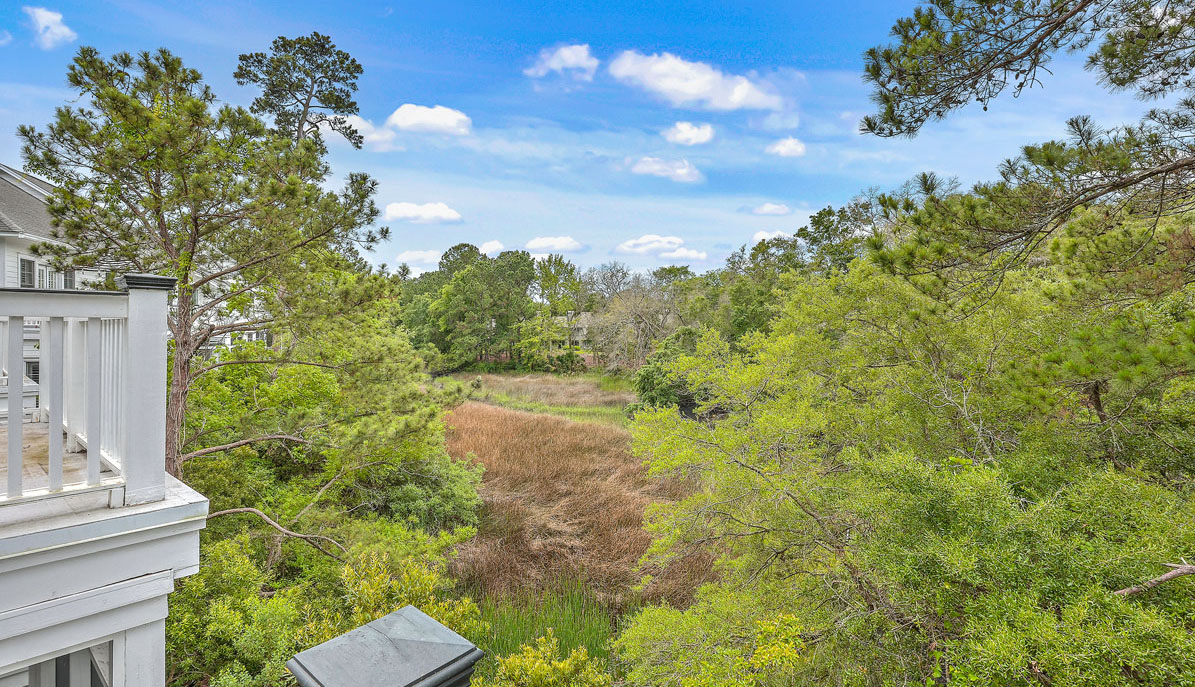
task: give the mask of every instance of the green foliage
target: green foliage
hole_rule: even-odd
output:
[[[493,677],[497,669],[497,658],[520,652],[524,646],[532,644],[549,629],[567,652],[583,647],[589,657],[604,663],[608,657],[615,627],[615,619],[607,608],[583,582],[564,580],[549,585],[540,594],[497,598],[487,597],[479,601],[483,620],[489,625],[490,631],[480,646],[488,656],[477,668],[477,674],[482,677]]]
[[[286,674],[284,664],[297,650],[296,629],[301,621],[301,608],[286,594],[266,595],[268,577],[247,555],[248,539],[241,537],[222,541],[205,548],[199,572],[185,580],[171,596],[167,628],[167,650],[171,684],[186,685],[211,680],[213,684],[242,687],[279,684]]]
[[[1170,580],[1146,592],[1115,593],[1160,575],[1195,548],[1195,504],[1188,494],[1192,471],[1186,446],[1190,408],[1185,370],[1190,324],[1189,286],[1161,298],[1110,311],[1096,298],[1110,291],[1068,288],[1067,267],[1007,272],[1003,290],[947,305],[859,260],[844,274],[786,277],[784,304],[768,334],[748,335],[736,345],[709,331],[671,365],[688,386],[706,391],[699,409],[719,409],[714,421],[694,421],[669,408],[640,412],[633,427],[634,445],[655,475],[687,480],[698,487],[690,496],[652,510],[648,526],[656,537],[648,559],[662,562],[697,545],[718,555],[722,582],[706,588],[689,610],[650,608],[637,615],[617,643],[630,684],[876,684],[867,676],[882,676],[886,684],[1064,684],[1071,685],[1190,684],[1195,643],[1187,627],[1195,610],[1189,577]],[[788,618],[762,654],[783,660],[761,670],[755,621]]]
[[[483,687],[608,687],[612,684],[611,678],[603,672],[600,665],[591,659],[584,647],[578,647],[566,656],[560,657],[559,642],[550,629],[545,636],[538,638],[533,645],[525,645],[520,652],[497,659],[496,675],[491,679],[478,679],[473,684]]]
[[[295,563],[304,571],[290,580],[267,572],[254,561],[257,556],[252,540],[244,534],[204,544],[200,572],[184,580],[170,598],[171,607],[167,622],[167,647],[172,685],[210,684],[228,687],[269,687],[287,683],[286,659],[301,651],[411,603],[459,633],[478,641],[489,632],[477,606],[469,598],[458,596],[441,568],[447,549],[460,540],[447,537],[434,538],[390,525],[377,530],[374,540],[360,531],[348,563],[335,563],[325,556]]]
[[[674,374],[674,365],[681,356],[695,353],[697,331],[686,327],[678,330],[661,342],[658,347],[632,376],[632,386],[640,401],[627,409],[632,414],[643,408],[676,407],[683,413],[690,413],[698,406],[695,392],[686,385],[685,380]]]
[[[255,84],[263,91],[252,103],[251,110],[257,115],[272,115],[279,134],[292,138],[297,142],[305,138],[322,141],[320,129],[324,127],[343,136],[356,148],[360,148],[364,138],[348,121],[347,116],[357,114],[359,110],[351,95],[357,90],[357,80],[363,71],[361,65],[346,52],[337,49],[328,36],[315,32],[309,35],[292,39],[280,36],[273,41],[269,54],[258,52],[240,55],[234,77],[239,85]]]
[[[292,340],[337,330],[353,323],[357,303],[375,301],[389,280],[368,273],[357,253],[388,234],[368,228],[379,214],[371,198],[377,185],[366,174],[350,174],[340,192],[327,190],[330,172],[317,141],[282,138],[242,107],[221,106],[200,75],[167,50],[104,57],[94,48],[81,47],[68,70],[68,80],[81,105],[60,107],[44,132],[25,125],[19,129],[27,168],[56,184],[47,206],[61,240],[37,246],[59,267],[97,270],[108,283],[118,274],[133,272],[160,274],[177,278],[169,319],[173,351],[168,395],[166,460],[168,472],[177,476],[188,456],[182,444],[184,408],[193,383],[207,368],[193,365],[201,352],[229,338],[269,333]],[[340,317],[323,319],[323,328],[311,326],[332,312]]]
[[[684,687],[747,687],[796,683],[794,668],[807,660],[808,653],[800,626],[794,616],[780,611],[763,594],[738,592],[723,588],[706,588],[690,609],[683,611],[665,606],[646,608],[634,617],[628,628],[617,640],[616,647],[628,667],[625,682],[632,685],[673,684]]]
[[[471,259],[468,265],[455,272],[427,307],[438,334],[446,362],[455,369],[476,361],[504,354],[511,357],[520,338],[520,328],[536,311],[529,292],[535,275],[534,263],[529,254],[522,251],[507,251],[492,259],[479,255]]]

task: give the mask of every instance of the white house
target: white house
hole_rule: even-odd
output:
[[[53,269],[46,258],[34,254],[32,247],[38,243],[61,243],[55,237],[46,204],[53,185],[0,162],[0,288],[49,289],[74,289],[83,282],[84,274],[76,275],[74,271],[60,272]],[[35,322],[26,326],[26,335],[24,343],[25,361],[23,383],[24,413],[28,415],[37,412],[37,382],[39,378],[37,351],[38,330]],[[3,400],[7,395],[7,386],[0,388],[0,420],[6,417],[7,405]],[[4,353],[0,347],[0,358]]]
[[[54,236],[49,214],[46,209],[47,198],[53,189],[52,184],[0,163],[0,286],[8,288],[53,289],[75,289],[77,280],[74,271],[62,272],[55,271],[45,258],[34,255],[32,245],[39,243],[61,243]]]
[[[120,292],[70,290],[69,276],[56,273],[29,251],[29,245],[47,239],[37,211],[45,218],[44,196],[49,185],[0,166],[0,347],[0,386],[6,387],[11,373],[24,380],[30,361],[36,364],[38,412],[26,412],[24,395],[4,394],[0,434],[0,687],[91,687],[159,687],[165,684],[165,616],[174,581],[198,570],[199,533],[206,521],[207,499],[165,473],[165,407],[168,294],[174,279],[127,274]]]

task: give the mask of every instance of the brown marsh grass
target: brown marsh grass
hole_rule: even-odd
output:
[[[468,586],[492,595],[521,595],[566,579],[583,580],[615,610],[630,602],[642,573],[636,568],[651,539],[642,528],[644,509],[652,502],[677,498],[682,493],[680,485],[645,479],[645,468],[631,455],[629,432],[618,427],[470,402],[455,409],[448,418],[447,450],[459,459],[471,455],[486,468],[482,489],[484,508],[479,535],[462,546],[454,564],[454,574]],[[691,556],[668,567],[643,592],[643,600],[687,605],[695,588],[712,577],[709,557]],[[574,385],[563,384],[543,391],[544,399],[578,401]],[[601,397],[590,389],[585,398]]]
[[[565,376],[542,373],[530,373],[521,375],[499,374],[461,375],[457,378],[466,382],[479,378],[482,386],[481,394],[488,392],[502,395],[532,403],[550,406],[565,406],[584,407],[605,406],[622,408],[636,400],[635,393],[628,389],[606,388],[590,376]]]

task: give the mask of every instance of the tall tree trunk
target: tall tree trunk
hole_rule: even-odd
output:
[[[167,396],[166,422],[165,462],[167,472],[178,479],[181,475],[182,461],[182,438],[187,398],[191,381],[191,362],[199,346],[193,330],[192,312],[194,308],[193,296],[188,287],[180,290],[171,324],[175,347]]]

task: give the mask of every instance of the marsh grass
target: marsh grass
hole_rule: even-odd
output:
[[[624,408],[637,399],[627,378],[593,373],[581,375],[565,376],[538,373],[522,374],[456,374],[455,379],[470,385],[476,380],[480,386],[471,393],[472,400],[530,412],[553,415],[580,422],[593,422],[624,427],[628,423]]]
[[[630,452],[630,434],[623,428],[604,424],[575,422],[561,417],[526,412],[470,401],[448,415],[447,449],[455,458],[470,457],[485,466],[481,493],[484,503],[478,535],[459,547],[452,574],[467,587],[479,589],[489,596],[513,598],[524,592],[536,593],[561,579],[581,579],[614,614],[639,597],[635,589],[644,573],[637,567],[652,538],[642,527],[645,509],[653,502],[673,500],[687,492],[687,486],[669,481],[647,479],[644,466]],[[696,586],[713,578],[709,558],[697,555],[682,559],[659,572],[641,594],[644,599],[686,606]]]
[[[482,375],[472,399],[447,415],[447,447],[452,456],[474,460],[486,466],[481,489],[483,504],[477,537],[461,545],[452,564],[453,575],[478,603],[491,631],[481,646],[488,656],[476,668],[479,677],[491,677],[497,666],[494,657],[514,654],[552,628],[564,655],[582,645],[596,659],[607,662],[619,618],[646,603],[666,602],[683,608],[699,585],[713,579],[711,558],[702,554],[685,557],[662,570],[642,570],[637,567],[651,540],[642,526],[645,509],[652,503],[680,498],[690,486],[646,477],[644,465],[631,454],[623,407],[635,399],[627,380],[592,374],[569,377],[545,375]],[[654,575],[652,582],[640,590],[639,586],[645,571]]]
[[[526,400],[517,396],[495,391],[483,391],[477,399],[484,402],[526,412],[546,414],[561,417],[578,422],[593,422],[623,427],[628,424],[629,419],[624,409],[626,404],[617,406],[605,405],[559,406]]]
[[[590,655],[604,662],[608,661],[611,641],[615,633],[617,618],[600,600],[589,586],[577,579],[562,578],[538,593],[522,592],[508,597],[482,596],[479,604],[483,619],[490,625],[490,633],[482,647],[488,657],[477,666],[477,674],[489,678],[494,668],[493,657],[510,655],[519,651],[522,645],[533,643],[550,628],[560,642],[562,653],[566,655],[577,647],[584,646]]]

